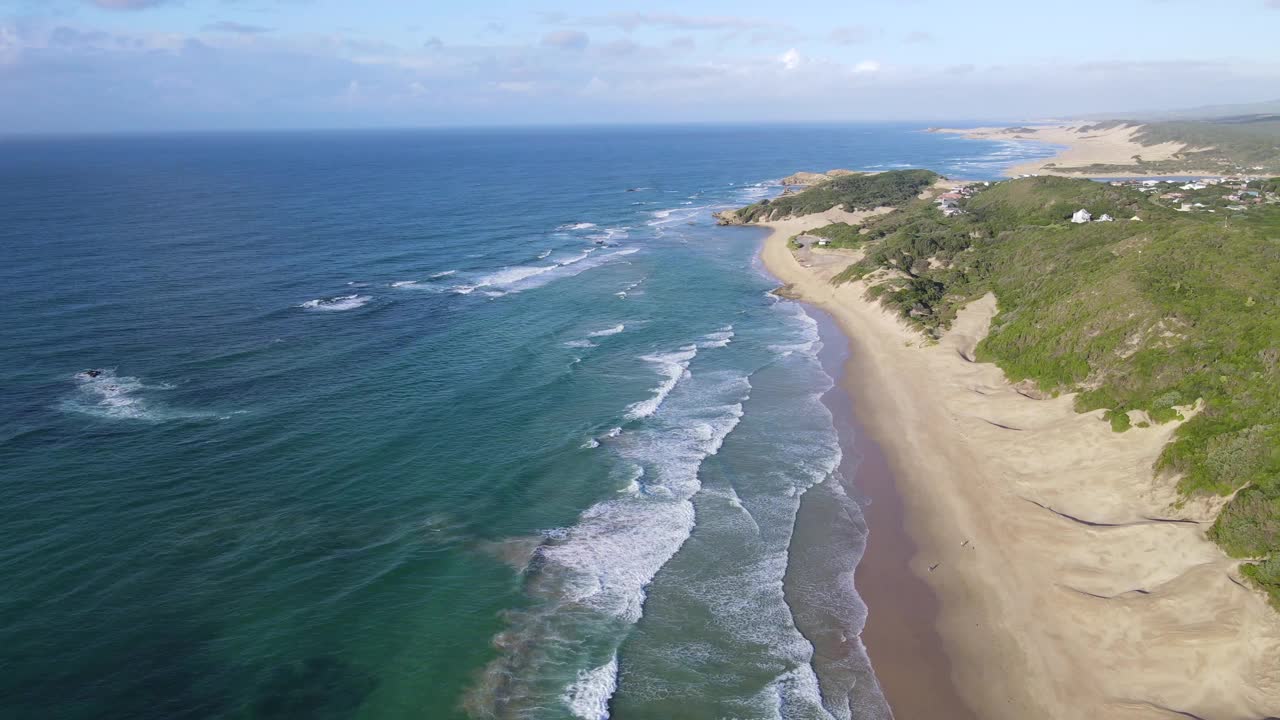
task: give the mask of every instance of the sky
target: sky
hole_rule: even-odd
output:
[[[705,122],[1006,121],[1276,100],[1280,87],[1280,0],[1073,0],[1067,4],[1025,0],[687,0],[680,2],[515,0],[0,0],[0,133]]]

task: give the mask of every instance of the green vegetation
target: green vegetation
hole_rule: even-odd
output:
[[[831,241],[831,247],[856,247],[862,244],[866,238],[860,234],[860,227],[841,222],[807,232],[804,234],[825,238]]]
[[[1000,305],[989,334],[977,347],[977,359],[998,363],[1012,381],[1031,380],[1047,393],[1075,392],[1078,411],[1106,410],[1104,417],[1118,433],[1131,429],[1128,411],[1144,410],[1156,424],[1181,418],[1180,410],[1198,406],[1164,449],[1153,471],[1179,475],[1181,492],[1234,494],[1209,533],[1232,556],[1259,559],[1244,572],[1280,600],[1280,206],[1266,204],[1238,214],[1179,213],[1136,190],[1083,180],[1037,177],[998,183],[962,202],[963,214],[946,219],[929,200],[911,199],[893,213],[872,219],[858,241],[867,244],[867,256],[833,280],[838,283],[864,277],[872,286],[871,294],[927,333],[938,335],[967,301],[993,291]],[[1121,218],[1118,222],[1070,224],[1071,213],[1080,208]],[[845,227],[828,231],[846,237]],[[1123,220],[1138,214],[1143,222]]]
[[[1124,432],[1130,429],[1131,422],[1127,412],[1113,409],[1108,409],[1104,414],[1103,419],[1109,422],[1114,432]]]
[[[898,206],[916,196],[939,178],[937,174],[927,170],[911,170],[876,174],[857,174],[841,176],[794,194],[785,195],[771,200],[766,199],[737,211],[737,217],[744,223],[822,212],[841,205],[849,211],[886,206]]]

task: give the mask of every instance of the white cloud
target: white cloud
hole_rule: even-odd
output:
[[[878,72],[881,68],[881,64],[879,62],[872,60],[864,60],[853,66],[852,71],[858,74],[869,74]]]
[[[805,59],[795,48],[791,48],[778,57],[778,61],[782,64],[785,69],[789,71],[796,70],[804,63]]]

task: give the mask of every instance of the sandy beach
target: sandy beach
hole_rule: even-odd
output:
[[[1105,129],[1080,132],[1091,123],[1076,123],[1003,127],[985,127],[964,129],[934,128],[933,132],[952,133],[973,139],[1012,141],[1031,141],[1063,146],[1062,150],[1054,156],[1011,166],[1004,171],[1005,175],[1014,177],[1026,174],[1047,174],[1074,177],[1095,177],[1094,173],[1071,170],[1096,164],[1133,166],[1135,174],[1141,174],[1135,158],[1150,162],[1169,160],[1189,148],[1180,143],[1168,142],[1155,145],[1143,145],[1134,139],[1142,126],[1119,126]],[[1204,171],[1205,174],[1220,174],[1220,172]],[[1103,176],[1111,176],[1117,173],[1109,172]],[[1192,171],[1183,174],[1201,174]]]
[[[761,254],[767,269],[788,286],[789,295],[829,312],[849,338],[852,350],[843,380],[858,421],[883,452],[902,502],[905,529],[916,548],[909,567],[937,597],[936,628],[947,656],[952,683],[975,716],[983,718],[1187,718],[1251,720],[1280,714],[1280,666],[1274,652],[1280,645],[1280,615],[1237,577],[1236,565],[1203,535],[1217,505],[1199,499],[1178,505],[1173,479],[1153,479],[1151,464],[1176,427],[1171,424],[1117,434],[1095,413],[1075,414],[1070,396],[1035,400],[1009,384],[997,367],[969,359],[998,307],[992,295],[970,303],[941,342],[930,343],[865,297],[862,283],[833,286],[828,280],[857,257],[849,251],[806,251],[799,257],[786,245],[789,237],[835,219],[828,213],[772,223]],[[905,649],[876,639],[877,623],[894,615],[892,594],[861,590],[871,609],[866,634],[873,663],[892,654],[900,667]],[[885,689],[901,720],[914,720],[907,708],[912,696],[930,694],[930,684],[895,671]],[[865,562],[875,566],[889,550],[871,540]]]

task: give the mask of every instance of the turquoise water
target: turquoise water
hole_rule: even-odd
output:
[[[0,151],[0,305],[6,309],[0,332],[0,715],[9,718],[664,718],[875,718],[887,713],[861,651],[821,664],[794,619],[808,604],[838,611],[856,636],[865,611],[847,582],[861,550],[858,511],[835,473],[841,450],[821,395],[833,382],[818,360],[818,329],[801,307],[766,294],[773,284],[757,264],[758,230],[714,228],[709,213],[777,192],[773,180],[800,168],[922,166],[977,179],[1043,149],[964,140],[893,126],[254,134],[9,140]],[[831,529],[839,552],[821,553],[790,547],[796,508],[807,491],[848,506],[848,526]]]

